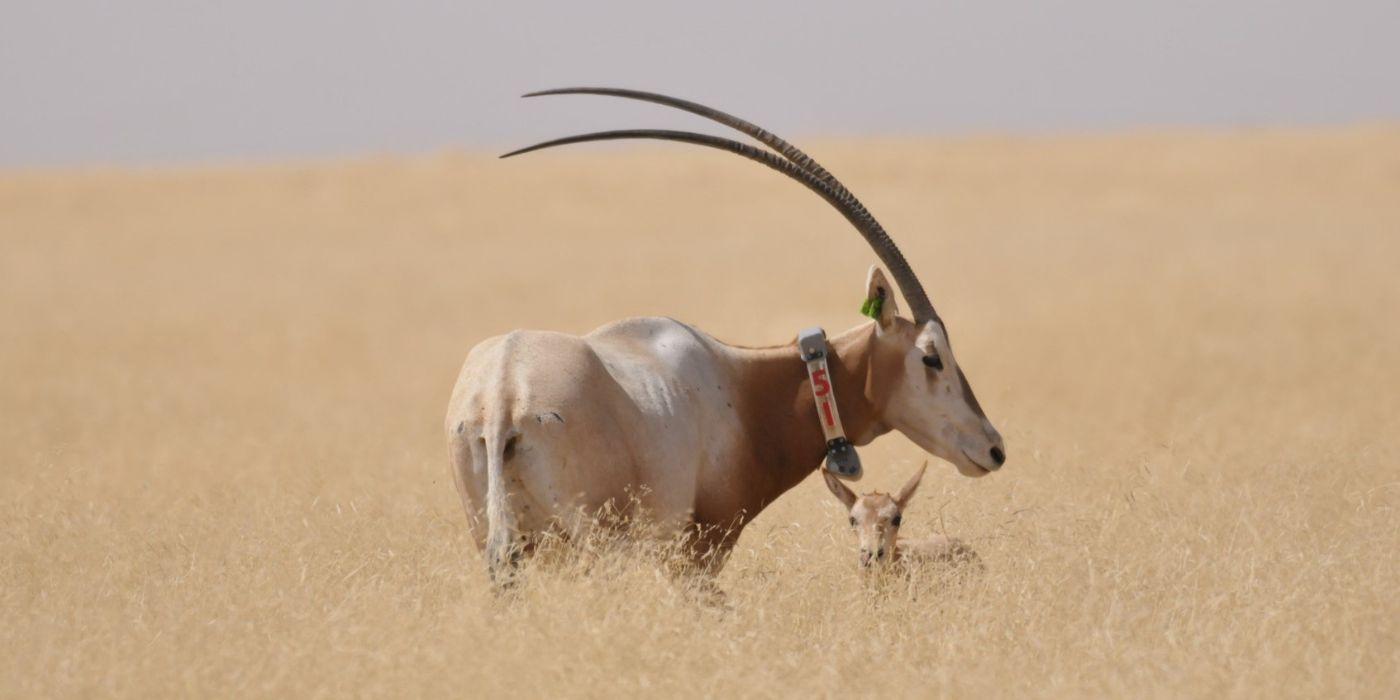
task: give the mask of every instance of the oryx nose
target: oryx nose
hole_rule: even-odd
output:
[[[1006,457],[1004,452],[1000,447],[994,446],[990,449],[990,456],[994,463],[999,467],[1004,464]]]

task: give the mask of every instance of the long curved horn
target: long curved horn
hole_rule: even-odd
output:
[[[832,185],[840,193],[849,194],[838,180],[807,154],[778,136],[746,120],[691,101],[651,92],[617,88],[587,87],[569,87],[526,93],[523,97],[582,94],[617,97],[654,103],[686,111],[737,130],[768,146],[789,160]]]
[[[504,158],[550,147],[592,141],[647,138],[683,142],[728,151],[756,161],[797,180],[825,199],[856,227],[889,271],[909,305],[915,320],[920,323],[932,320],[941,323],[922,285],[897,246],[863,204],[831,175],[803,153],[778,137],[747,122],[701,105],[650,93],[599,88],[568,88],[539,94],[567,94],[578,92],[634,97],[684,109],[733,127],[765,143],[794,154],[783,156],[724,138],[690,132],[663,130],[624,130],[592,133],[551,140],[504,154]],[[804,162],[816,169],[804,167]]]

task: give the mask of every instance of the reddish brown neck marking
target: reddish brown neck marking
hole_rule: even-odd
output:
[[[728,493],[703,494],[696,515],[699,521],[713,524],[745,522],[820,466],[825,456],[825,443],[804,362],[795,344],[780,347],[756,349],[735,349],[741,360],[735,366],[736,393],[740,400],[734,405],[744,429],[747,452],[734,472],[735,478],[721,489]],[[829,339],[828,363],[840,416],[849,438],[868,438],[889,431],[879,423],[878,410],[870,390],[876,382],[873,376],[875,331],[874,323],[861,326]]]

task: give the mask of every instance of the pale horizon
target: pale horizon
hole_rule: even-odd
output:
[[[1299,2],[1141,8],[1097,0],[1052,9],[1004,4],[920,3],[872,10],[834,2],[809,3],[797,14],[771,3],[671,8],[630,1],[612,4],[611,10],[460,5],[419,0],[390,7],[318,0],[291,8],[271,3],[202,6],[141,0],[114,8],[78,5],[16,7],[0,26],[1,168],[166,165],[299,160],[450,151],[489,152],[567,133],[620,127],[714,128],[694,118],[652,106],[593,97],[518,98],[525,91],[571,85],[608,85],[660,91],[712,104],[787,135],[818,138],[1054,134],[1386,124],[1400,120],[1400,44],[1389,36],[1400,23],[1400,4],[1368,1],[1328,7]]]

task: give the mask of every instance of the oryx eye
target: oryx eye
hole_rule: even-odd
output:
[[[902,520],[902,514],[896,514],[891,521],[891,524],[895,527],[900,527]]]
[[[922,362],[928,367],[940,371],[944,368],[941,358],[936,352],[922,357]]]
[[[849,522],[850,526],[854,527],[856,524],[856,520],[853,516],[849,518]]]

